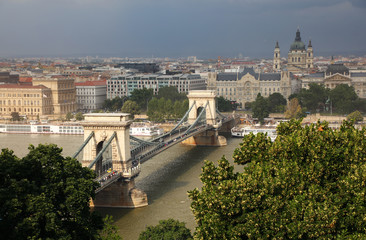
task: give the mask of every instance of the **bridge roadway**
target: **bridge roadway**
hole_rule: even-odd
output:
[[[164,134],[148,142],[143,140],[143,144],[131,150],[131,159],[128,161],[132,161],[132,170],[138,167],[139,163],[142,163],[148,160],[154,156],[178,143],[182,142],[186,139],[206,131],[215,127],[211,125],[201,123],[190,129],[191,125],[185,126],[174,130]],[[111,171],[106,173],[96,179],[101,185],[95,192],[97,193],[123,176],[122,172],[115,171]],[[233,119],[232,115],[221,119],[221,124],[225,123]],[[187,132],[188,128],[190,130]]]

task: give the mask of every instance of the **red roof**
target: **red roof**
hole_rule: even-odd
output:
[[[30,83],[32,82],[32,77],[20,77],[19,80],[19,82]]]
[[[104,80],[100,80],[102,81],[90,81],[75,83],[75,86],[104,86],[106,85],[106,81]]]

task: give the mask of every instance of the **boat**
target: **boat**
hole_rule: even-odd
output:
[[[56,124],[58,125],[50,124],[38,124],[32,123],[30,124],[0,124],[0,133],[11,133],[32,134],[65,134],[80,135],[84,134],[84,130],[82,126],[77,124]]]
[[[255,135],[258,133],[263,133],[270,137],[273,142],[275,140],[277,136],[276,132],[276,128],[272,127],[266,127],[250,126],[246,126],[244,127],[235,127],[231,129],[231,133],[232,137],[243,137],[252,133]]]
[[[130,130],[130,135],[133,136],[153,137],[156,136],[160,135],[164,133],[164,130],[156,125],[141,124],[137,124],[135,123],[131,125]]]

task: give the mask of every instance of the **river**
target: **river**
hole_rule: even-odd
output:
[[[228,146],[222,147],[197,147],[178,144],[163,152],[142,164],[142,170],[140,174],[136,179],[136,183],[137,187],[147,193],[149,205],[145,207],[134,209],[102,208],[95,209],[104,215],[108,214],[113,216],[120,235],[126,240],[133,240],[138,238],[140,232],[144,230],[146,226],[158,224],[159,220],[171,218],[185,222],[187,227],[193,232],[195,227],[194,217],[190,209],[190,201],[186,192],[202,185],[199,179],[204,160],[210,160],[216,163],[224,154],[228,159],[232,159],[234,149],[239,146],[241,139],[227,137]],[[53,143],[63,148],[63,156],[70,156],[79,148],[83,141],[83,136],[77,135],[44,135],[22,134],[0,134],[0,149],[8,148],[13,150],[16,156],[21,157],[25,156],[28,152],[28,147],[30,143],[36,146],[40,143]]]

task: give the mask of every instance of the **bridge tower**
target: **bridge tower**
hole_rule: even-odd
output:
[[[129,118],[129,114],[123,113],[93,113],[91,114],[85,114],[85,120],[82,124],[84,129],[84,141],[90,136],[92,137],[84,148],[82,164],[85,167],[89,167],[93,164],[92,169],[94,169],[97,175],[101,175],[109,170],[116,171],[122,176],[119,179],[97,193],[95,198],[91,203],[92,206],[101,207],[117,207],[134,208],[148,205],[147,196],[144,192],[135,188],[135,184],[134,177],[138,175],[140,171],[140,165],[133,162],[131,158],[129,132],[130,126],[132,122]]]
[[[196,120],[198,116],[201,111],[205,110],[206,123],[213,126],[214,128],[213,130],[209,130],[203,133],[199,134],[182,142],[185,144],[192,145],[215,146],[222,146],[227,145],[226,138],[218,135],[218,128],[221,127],[221,123],[218,119],[216,111],[216,94],[214,90],[194,90],[189,92],[188,96],[189,102],[189,106],[193,106],[192,110],[189,112],[188,121],[189,124],[193,124]]]

